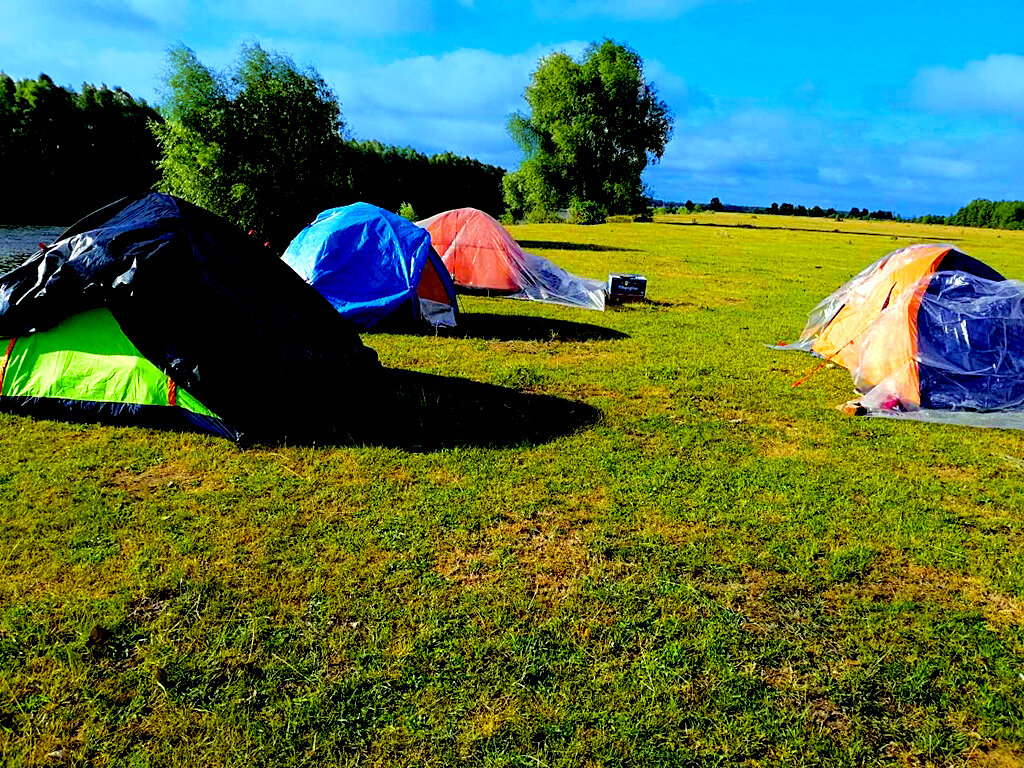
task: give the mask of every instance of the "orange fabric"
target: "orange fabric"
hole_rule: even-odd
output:
[[[473,208],[461,208],[439,214],[417,223],[430,231],[432,244],[458,286],[503,291],[516,291],[522,288],[518,275],[523,261],[522,250],[501,224],[484,212]]]
[[[176,384],[172,378],[168,377],[168,406],[176,406]]]
[[[851,295],[832,321],[822,329],[812,347],[814,352],[849,369],[856,365],[858,354],[856,340],[878,317],[879,313],[890,303],[896,301],[903,292],[923,277],[933,272],[942,258],[952,249],[948,246],[919,247],[905,254],[896,254],[879,267],[875,274],[866,279]]]
[[[885,312],[864,336],[860,344],[856,345],[859,367],[853,372],[858,390],[866,391],[884,383],[884,393],[897,397],[904,406],[920,407],[920,383],[917,356],[918,351],[917,320],[919,308],[927,283],[923,283],[911,296],[904,296],[894,308],[900,311]]]
[[[11,338],[7,347],[2,361],[0,361],[0,395],[2,395],[4,380],[10,357],[16,342],[18,338]]]
[[[421,274],[420,282],[416,289],[417,297],[424,299],[451,306],[451,300],[440,277],[433,263],[428,259]]]

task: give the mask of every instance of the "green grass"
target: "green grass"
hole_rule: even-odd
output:
[[[369,334],[365,339],[388,366],[480,382],[423,396],[425,421],[415,423],[408,439],[341,447],[264,446],[243,451],[213,437],[0,417],[0,752],[7,765],[351,765],[409,766],[1020,765],[1024,759],[1024,433],[845,417],[835,409],[851,395],[844,369],[825,369],[796,389],[791,385],[816,365],[806,356],[767,349],[763,344],[795,339],[815,303],[879,255],[911,242],[950,240],[1011,277],[1024,277],[1024,233],[727,214],[659,217],[654,224],[532,225],[512,230],[531,249],[582,275],[642,271],[652,303],[611,309],[603,314],[508,300],[465,299],[466,331],[448,335]],[[450,434],[415,435],[416,423],[436,428],[465,396],[476,399]]]

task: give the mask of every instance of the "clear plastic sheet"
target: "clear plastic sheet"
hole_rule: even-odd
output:
[[[514,298],[533,300],[595,310],[605,310],[605,281],[578,277],[557,266],[549,260],[524,251],[498,222],[483,211],[471,208],[461,208],[441,213],[416,223],[430,232],[433,246],[442,259],[457,287],[465,291],[490,291]]]
[[[521,290],[517,293],[511,294],[511,298],[519,298],[603,311],[605,307],[606,293],[605,281],[575,276],[548,260],[528,252],[522,252],[524,267],[520,274]]]
[[[819,334],[837,315],[847,303],[862,300],[866,294],[865,285],[872,276],[893,256],[901,252],[897,252],[878,259],[821,301],[811,312],[799,340],[790,344],[772,346],[772,348],[781,350],[810,351]]]
[[[857,344],[858,365],[852,371],[857,388],[863,393],[860,403],[870,415],[985,427],[1024,428],[1024,283],[1010,280],[993,281],[962,272],[942,272],[923,279],[893,302],[864,333]],[[910,339],[909,354],[901,358],[897,327]],[[887,353],[891,362],[879,378],[876,357]],[[916,382],[917,393],[910,388]]]

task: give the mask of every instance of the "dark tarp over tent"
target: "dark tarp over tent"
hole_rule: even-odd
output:
[[[273,439],[323,434],[332,427],[345,431],[364,409],[361,402],[381,370],[374,352],[363,345],[353,327],[282,261],[225,220],[175,197],[155,193],[121,201],[95,212],[64,232],[58,240],[0,279],[0,338],[0,406],[9,411],[147,423],[183,422],[238,439]],[[93,393],[106,374],[89,366],[123,368],[133,354],[167,376],[165,407],[147,408],[153,395],[133,396],[130,387],[106,400],[73,394],[76,390]],[[40,365],[21,355],[30,344],[50,355]],[[139,376],[152,382],[158,379],[148,370]],[[126,339],[112,342],[118,328]],[[98,345],[90,342],[105,335],[106,341]],[[131,359],[127,367],[144,369]],[[93,383],[80,386],[75,381],[87,379]],[[138,384],[139,375],[124,377]]]

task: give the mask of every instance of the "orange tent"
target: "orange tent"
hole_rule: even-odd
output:
[[[483,211],[471,208],[460,208],[441,213],[416,223],[430,232],[431,243],[447,268],[457,288],[463,292],[494,292],[514,297],[600,310],[605,308],[605,285],[603,281],[581,278],[567,272],[546,259],[523,251],[501,224]]]
[[[417,223],[430,232],[432,245],[441,258],[458,287],[485,290],[515,292],[521,290],[518,263],[522,261],[523,251],[500,223],[482,211],[471,208],[460,208],[435,215]]]
[[[858,341],[869,326],[877,320],[880,314],[906,290],[936,272],[961,271],[992,280],[1001,280],[1002,276],[983,263],[970,257],[948,244],[918,244],[894,251],[874,263],[821,302],[812,313],[798,343],[793,347],[805,349],[852,370],[858,365]]]

